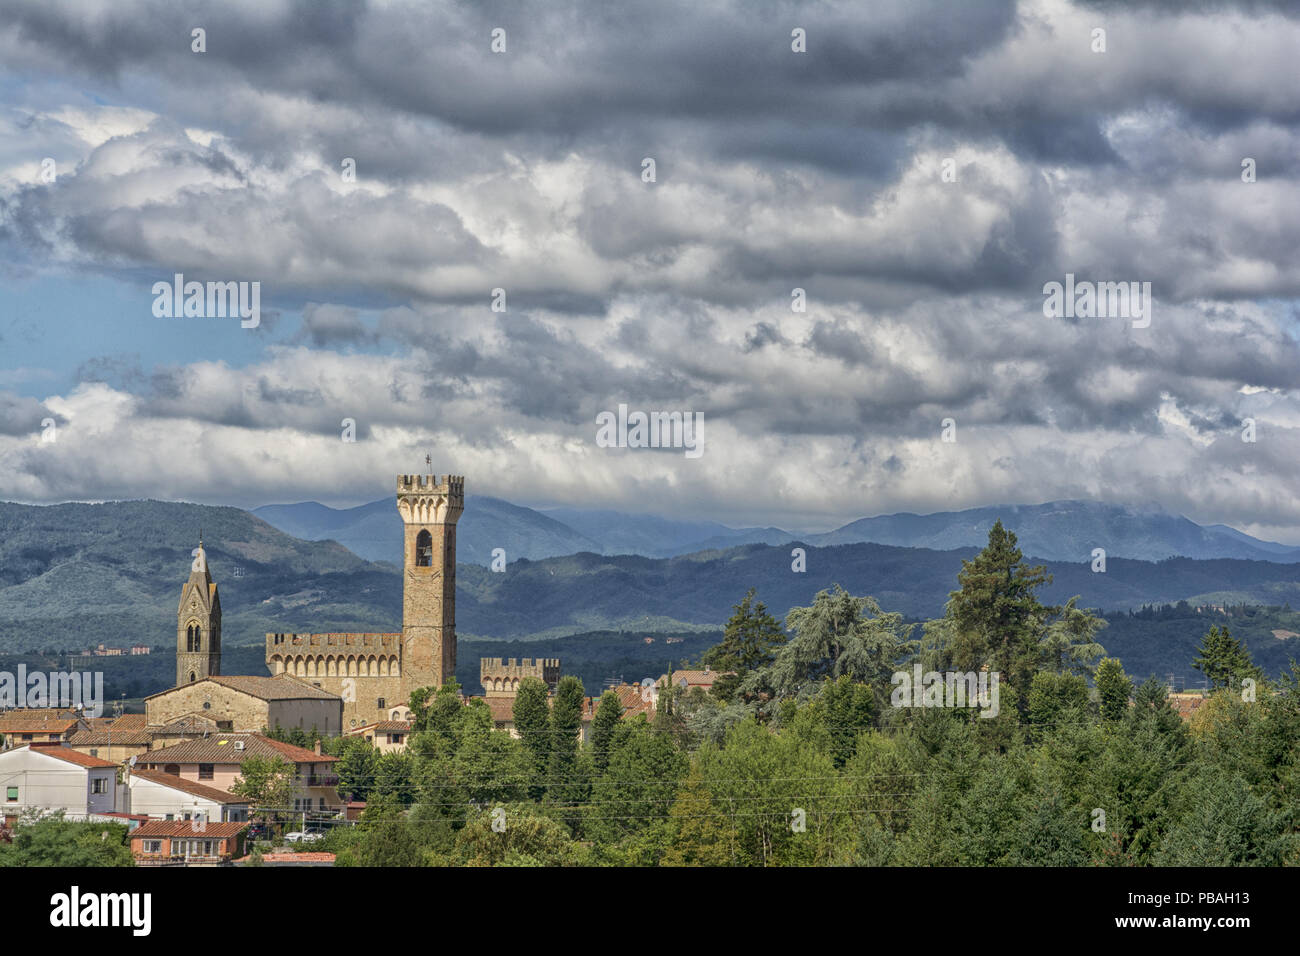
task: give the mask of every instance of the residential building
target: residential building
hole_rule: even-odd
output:
[[[234,858],[243,856],[248,822],[204,823],[201,829],[195,829],[195,821],[178,821],[155,820],[142,825],[130,833],[131,852],[139,866],[174,865],[221,865],[230,863]]]
[[[175,775],[228,793],[240,778],[240,764],[249,757],[256,756],[282,759],[295,767],[296,790],[292,806],[294,810],[337,811],[343,808],[337,790],[338,778],[332,767],[338,758],[253,734],[224,734],[218,733],[150,751],[138,758],[135,770],[155,771]]]
[[[6,825],[13,826],[25,811],[36,810],[44,814],[61,810],[69,819],[87,819],[90,815],[118,811],[117,764],[87,755],[58,744],[24,745],[0,754],[0,784],[4,789],[4,818]]]
[[[247,821],[251,804],[247,798],[238,797],[218,788],[176,775],[150,770],[133,770],[127,777],[126,781],[129,791],[131,813],[169,820],[188,820],[197,819],[213,822],[228,822]]]
[[[412,727],[411,721],[388,720],[376,722],[348,731],[344,736],[360,736],[371,742],[377,750],[384,753],[405,750]]]

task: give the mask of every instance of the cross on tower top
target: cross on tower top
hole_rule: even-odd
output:
[[[432,459],[430,454],[426,454],[425,460],[427,468],[431,468],[432,464]]]

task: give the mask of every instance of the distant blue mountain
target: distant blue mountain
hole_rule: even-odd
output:
[[[507,562],[521,558],[536,559],[585,551],[601,553],[601,545],[569,527],[537,511],[488,496],[467,496],[465,513],[458,523],[457,556],[459,561],[488,566],[495,548],[505,549]],[[392,497],[348,509],[333,509],[315,502],[265,506],[254,509],[253,514],[285,533],[304,540],[334,540],[364,559],[401,564],[402,524]]]
[[[631,554],[659,558],[752,544],[782,545],[796,540],[816,546],[867,543],[938,550],[983,547],[992,524],[999,519],[1015,530],[1025,555],[1045,560],[1088,561],[1094,548],[1104,548],[1108,557],[1156,561],[1173,556],[1201,559],[1231,558],[1289,563],[1300,563],[1300,548],[1257,539],[1224,525],[1201,526],[1184,517],[1158,510],[1082,501],[1058,501],[1035,505],[1003,505],[924,515],[904,513],[862,518],[827,533],[802,534],[777,528],[733,528],[716,522],[672,519],[659,516],[566,507],[541,511],[512,504],[499,498],[470,496],[458,532],[458,559],[468,563],[488,565],[494,548],[504,548],[508,561],[562,556],[586,551],[604,555]],[[252,512],[286,534],[309,540],[333,539],[365,559],[400,561],[401,524],[391,497],[350,509],[332,509],[315,502],[261,507]]]
[[[1155,561],[1174,556],[1202,559],[1233,558],[1290,563],[1300,562],[1300,548],[1265,542],[1222,525],[1202,527],[1184,517],[1155,509],[1144,509],[1084,501],[1056,501],[1038,505],[1004,505],[925,515],[907,513],[860,519],[827,534],[808,536],[809,541],[821,546],[865,542],[942,550],[984,546],[991,525],[999,519],[1016,533],[1019,546],[1026,555],[1049,560],[1086,561],[1094,548],[1104,548],[1108,556]]]

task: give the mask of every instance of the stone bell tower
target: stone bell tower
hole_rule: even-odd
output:
[[[199,547],[194,550],[190,577],[183,586],[178,612],[176,687],[215,675],[220,675],[221,637],[221,610],[217,587],[208,570],[206,552],[200,539]]]
[[[402,662],[401,669],[403,698],[420,687],[439,687],[454,676],[456,661],[455,608],[456,524],[464,509],[463,476],[445,475],[439,483],[438,475],[402,475],[397,478],[397,507],[404,523]]]

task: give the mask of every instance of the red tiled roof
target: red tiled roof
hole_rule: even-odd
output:
[[[249,804],[249,800],[210,786],[175,775],[157,771],[135,770],[131,776],[161,785],[202,798],[225,804]]]
[[[124,713],[114,720],[112,726],[116,730],[127,730],[142,729],[147,726],[147,714],[130,714]]]
[[[88,755],[64,746],[50,746],[46,747],[27,748],[33,752],[43,754],[86,768],[115,768],[119,765],[112,762]]]
[[[145,730],[106,729],[104,730],[85,730],[74,733],[68,740],[69,746],[80,747],[91,746],[95,747],[108,746],[147,745],[153,740],[153,734]]]
[[[246,733],[212,733],[207,736],[166,746],[143,754],[140,761],[150,764],[185,763],[239,763],[251,756],[271,757],[280,756],[294,763],[327,763],[337,761],[336,757],[322,754],[270,739],[258,734]],[[235,745],[241,741],[245,749],[239,750]]]
[[[0,715],[0,734],[31,733],[66,733],[79,725],[77,718],[32,717],[19,710]]]
[[[169,821],[163,820],[153,820],[140,826],[130,834],[132,841],[139,838],[174,837],[220,838],[235,836],[248,827],[249,822],[206,822],[201,830],[194,830],[194,821],[178,820]]]

